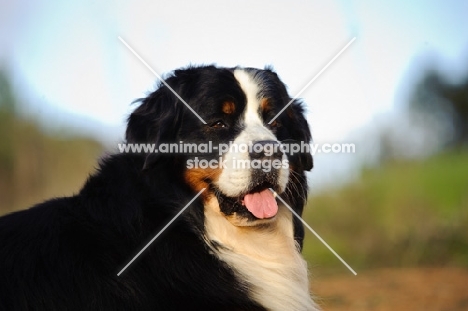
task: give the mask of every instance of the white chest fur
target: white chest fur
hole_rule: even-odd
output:
[[[224,247],[213,249],[215,254],[251,285],[250,290],[251,298],[269,310],[274,311],[283,311],[287,310],[294,311],[319,310],[310,297],[307,269],[306,263],[299,252],[293,238],[292,214],[283,206],[279,206],[279,211],[274,222],[262,228],[248,227],[238,227],[231,224],[213,205],[217,205],[217,199],[208,203],[205,209],[206,216],[205,220],[206,240],[215,241]]]

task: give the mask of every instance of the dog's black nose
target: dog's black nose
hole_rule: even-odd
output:
[[[279,142],[271,140],[265,140],[261,141],[257,141],[253,143],[249,151],[250,158],[253,159],[271,160],[280,159],[281,161],[283,154]]]

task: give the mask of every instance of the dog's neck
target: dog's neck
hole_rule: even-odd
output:
[[[208,243],[216,256],[221,260],[227,263],[234,271],[248,281],[250,288],[251,298],[269,310],[277,311],[292,310],[319,310],[310,297],[306,263],[299,252],[299,248],[293,237],[292,215],[287,208],[281,205],[274,221],[263,226],[253,227],[239,227],[232,225],[229,221],[219,210],[218,201],[214,198],[205,203],[205,235]]]

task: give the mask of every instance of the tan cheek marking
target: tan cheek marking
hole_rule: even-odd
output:
[[[229,101],[227,101],[223,103],[222,110],[225,114],[231,114],[235,112],[235,108],[236,108],[234,103]]]
[[[206,190],[202,193],[202,197],[206,202],[213,194],[209,190],[210,183],[217,180],[221,173],[221,169],[214,169],[208,168],[204,169],[198,168],[193,168],[187,170],[184,174],[184,178],[186,182],[195,192],[199,192],[201,189],[206,188]]]
[[[290,176],[293,176],[294,173],[295,175],[298,170],[298,167],[288,159],[289,165]],[[290,177],[288,180],[288,183],[291,182]]]

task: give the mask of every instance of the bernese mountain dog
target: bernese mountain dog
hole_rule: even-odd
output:
[[[271,68],[223,68],[215,66],[192,66],[172,72],[156,90],[137,102],[138,106],[129,117],[126,133],[126,144],[152,144],[156,147],[171,144],[209,145],[213,151],[193,149],[188,152],[118,152],[101,160],[98,169],[87,181],[79,193],[71,197],[56,198],[37,205],[27,210],[15,212],[0,218],[0,310],[6,310],[238,310],[318,310],[309,293],[307,265],[300,253],[305,229],[285,204],[301,215],[305,204],[308,189],[305,173],[314,166],[310,152],[287,153],[283,147],[293,142],[309,144],[311,137],[302,102],[290,98],[285,86]],[[179,213],[200,191],[202,193],[184,211]],[[137,259],[122,272],[118,273],[133,258]],[[134,257],[145,245],[149,245],[140,256]],[[220,152],[222,143],[229,145]]]

